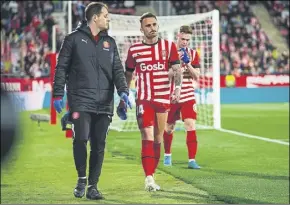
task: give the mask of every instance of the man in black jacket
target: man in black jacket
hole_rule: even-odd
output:
[[[113,115],[114,107],[114,85],[120,97],[125,103],[125,105],[131,106],[128,98],[129,90],[125,79],[124,70],[119,57],[116,43],[107,33],[109,23],[108,8],[105,4],[98,2],[93,2],[88,5],[85,10],[86,21],[84,21],[78,26],[76,30],[66,36],[62,44],[59,54],[54,81],[53,88],[54,106],[59,114],[62,110],[63,106],[64,86],[66,85],[69,109],[73,132],[73,152],[75,164],[78,175],[78,182],[74,192],[75,197],[84,197],[87,182],[86,173],[87,149],[87,141],[90,140],[91,149],[90,153],[88,183],[88,188],[85,196],[89,199],[103,199],[102,194],[98,191],[97,186],[101,172],[104,156],[104,151],[107,133]]]

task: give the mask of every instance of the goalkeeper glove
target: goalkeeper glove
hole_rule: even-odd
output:
[[[62,109],[64,105],[63,106],[63,102],[62,98],[58,97],[60,98],[55,98],[53,101],[54,107],[58,113],[61,113],[62,111]]]
[[[182,61],[187,64],[190,62],[190,59],[185,49],[186,48],[182,48],[179,50],[183,52],[183,54],[181,58]]]

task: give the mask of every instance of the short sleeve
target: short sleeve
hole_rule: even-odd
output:
[[[136,64],[131,51],[130,52],[130,47],[128,50],[127,58],[125,63],[126,67],[126,71],[134,72],[133,71],[135,70],[135,66]]]
[[[170,55],[169,56],[169,61],[171,64],[172,65],[176,64],[180,64],[179,56],[178,53],[177,48],[175,44],[176,43],[171,43]]]

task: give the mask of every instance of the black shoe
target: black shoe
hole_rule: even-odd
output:
[[[85,195],[85,191],[87,180],[85,179],[78,179],[77,185],[74,190],[74,196],[77,198],[81,198]]]
[[[87,199],[96,200],[104,199],[104,198],[101,193],[102,192],[99,192],[97,188],[95,187],[97,186],[91,186],[87,189],[86,196]]]

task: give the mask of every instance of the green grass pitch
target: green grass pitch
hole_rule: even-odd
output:
[[[162,187],[163,191],[152,193],[144,191],[144,176],[140,159],[140,134],[136,132],[122,132],[110,131],[107,140],[105,159],[99,187],[106,199],[97,202],[74,198],[72,193],[77,178],[72,155],[72,140],[65,138],[59,124],[54,126],[42,122],[40,129],[35,122],[30,121],[29,116],[30,112],[22,112],[21,116],[22,128],[23,133],[9,158],[1,167],[1,203],[22,204],[47,204],[51,203],[56,204],[64,203],[68,204],[101,203],[150,203],[183,204],[200,203],[214,204],[237,203],[260,204],[277,203],[284,204],[289,203],[289,146],[239,136],[214,130],[197,130],[199,144],[197,159],[202,168],[201,170],[187,170],[187,150],[185,142],[185,132],[181,131],[175,133],[172,147],[173,167],[169,168],[163,166],[162,156],[156,175],[156,182]],[[252,104],[250,105],[222,105],[222,128],[273,139],[289,142],[289,104]],[[47,109],[33,113],[48,113]]]

